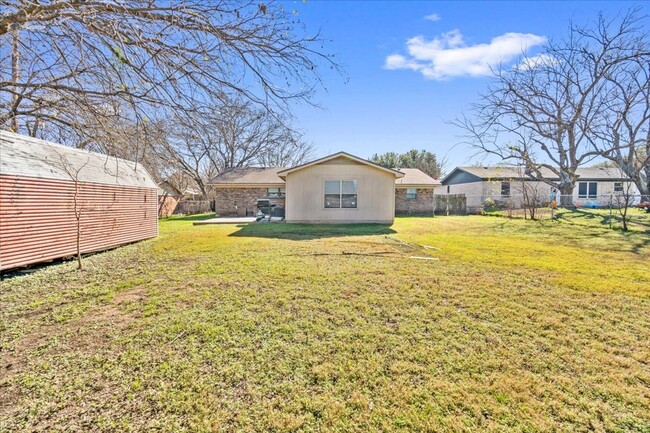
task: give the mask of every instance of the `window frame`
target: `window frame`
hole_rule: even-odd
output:
[[[275,188],[267,188],[267,197],[270,198],[282,198],[286,197],[286,191],[284,187],[279,187]],[[271,190],[277,190],[277,195],[276,193],[272,193]]]
[[[592,181],[584,181],[582,182],[578,182],[578,198],[587,199],[598,199],[598,182]],[[585,185],[585,192],[582,194],[580,190],[583,185]],[[595,185],[594,191],[592,194],[592,185]]]
[[[501,183],[501,187],[500,191],[501,193],[501,197],[503,197],[507,198],[511,197],[511,182],[509,181],[502,181]],[[504,187],[506,187],[507,192],[505,195],[504,192]]]
[[[417,198],[417,188],[406,188],[406,199],[409,200],[416,200]]]
[[[358,209],[358,180],[346,179],[329,180],[327,179],[323,181],[323,209]],[[327,193],[327,186],[326,186],[328,182],[337,182],[339,186],[338,201],[338,206],[327,206],[327,195],[336,195],[333,193]],[[350,193],[343,193],[343,186],[344,182],[352,182],[354,185],[354,194]],[[344,196],[354,196],[354,206],[344,206]]]
[[[615,181],[613,187],[613,192],[616,193],[623,193],[624,191],[624,186],[622,181]]]

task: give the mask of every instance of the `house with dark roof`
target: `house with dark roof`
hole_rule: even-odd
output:
[[[366,222],[391,223],[395,214],[410,214],[433,215],[433,189],[440,183],[417,169],[386,168],[345,152],[340,152],[294,167],[258,167],[234,168],[215,177],[208,183],[214,190],[216,214],[221,215],[255,215],[257,199],[267,199],[277,208],[284,209],[287,222],[328,223]]]
[[[559,192],[546,183],[525,175],[522,167],[502,166],[492,166],[472,167],[457,167],[441,180],[442,187],[436,190],[436,194],[465,194],[468,212],[478,212],[482,211],[487,202],[508,202],[516,206],[520,205],[525,188],[529,191],[533,191],[541,201],[550,202],[554,200],[560,202]],[[625,193],[634,193],[635,189],[633,183],[617,169],[613,168],[585,167],[577,169],[576,173],[578,177],[572,200],[576,206],[607,206],[612,197]],[[541,173],[544,179],[555,182],[559,181],[559,177],[551,170],[544,168]]]

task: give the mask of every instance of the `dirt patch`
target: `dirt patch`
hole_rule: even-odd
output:
[[[129,313],[124,311],[124,306],[140,301],[146,297],[146,290],[142,287],[137,287],[120,293],[110,302],[88,310],[81,318],[62,324],[50,324],[41,326],[17,339],[11,352],[6,349],[0,351],[2,355],[0,366],[0,417],[16,407],[16,402],[21,398],[20,387],[15,386],[16,377],[30,370],[31,364],[42,357],[55,355],[59,353],[77,350],[96,351],[108,345],[109,334],[119,333],[140,316],[137,312]],[[34,314],[27,314],[23,317],[30,317],[43,314],[47,311],[41,310]]]

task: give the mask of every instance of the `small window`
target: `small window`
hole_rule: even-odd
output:
[[[357,208],[357,181],[325,181],[324,196],[324,208]]]
[[[597,198],[597,182],[579,182],[578,187],[578,198],[588,198],[593,199]]]
[[[623,182],[614,182],[614,192],[617,193],[621,193],[624,191],[623,188]]]
[[[447,185],[447,190],[446,188],[447,194],[450,194],[450,185]]]
[[[417,197],[417,189],[415,188],[407,188],[406,193],[406,198],[409,199],[416,199]]]
[[[285,197],[285,188],[268,188],[267,191],[267,195],[270,199],[271,198]]]
[[[510,182],[501,182],[501,196],[504,197],[510,197]]]

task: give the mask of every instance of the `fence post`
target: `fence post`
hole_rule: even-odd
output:
[[[610,195],[609,202],[609,229],[612,229],[612,216],[613,218],[612,211],[612,195]]]

